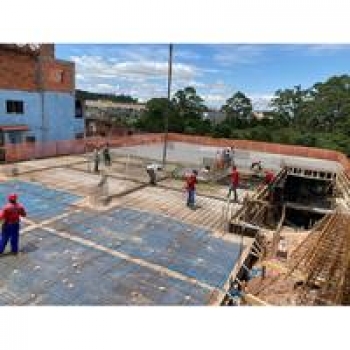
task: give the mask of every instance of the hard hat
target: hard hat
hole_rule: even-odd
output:
[[[8,200],[11,202],[13,202],[17,201],[17,199],[18,197],[16,193],[13,193],[8,196]]]

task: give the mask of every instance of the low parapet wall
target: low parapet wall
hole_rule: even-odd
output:
[[[26,143],[14,145],[8,145],[3,148],[5,152],[7,162],[13,162],[32,159],[72,154],[81,154],[87,151],[92,151],[94,147],[102,147],[107,141],[111,147],[120,147],[156,143],[160,143],[164,141],[164,134],[156,133],[158,134],[140,134],[128,136],[102,138],[98,137],[76,140],[69,140],[49,142],[42,143],[38,142],[34,143]],[[172,142],[180,142],[218,147],[234,147],[238,149],[243,150],[290,156],[329,160],[337,162],[341,164],[345,172],[350,175],[350,164],[347,156],[342,153],[337,151],[308,147],[243,140],[222,139],[203,136],[187,135],[173,133],[169,133],[168,140]]]

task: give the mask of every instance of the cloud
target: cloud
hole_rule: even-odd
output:
[[[251,99],[253,107],[253,110],[269,110],[270,108],[270,106],[269,105],[274,95],[273,94],[263,93],[250,93],[252,94],[247,94],[247,98],[248,97]]]
[[[319,56],[330,55],[338,53],[342,51],[350,50],[350,44],[286,44],[284,45],[277,45],[277,47],[283,52],[291,53],[295,53],[299,55],[314,56]]]
[[[130,80],[151,79],[166,79],[168,74],[168,62],[164,61],[149,61],[145,60],[139,61],[122,61],[118,62],[114,59],[112,60],[98,56],[90,56],[84,55],[82,56],[72,56],[70,57],[76,64],[77,73],[82,77],[87,78],[105,78]],[[173,71],[173,79],[192,79],[201,74],[200,70],[191,65],[180,63],[174,63],[172,67]]]
[[[96,91],[101,92],[112,93],[116,93],[118,89],[118,86],[114,86],[110,84],[103,83],[99,83],[97,84],[96,85]]]
[[[261,59],[264,51],[264,46],[256,44],[257,45],[224,45],[212,46],[214,51],[213,58],[215,62],[222,66],[228,66],[242,64],[251,64],[255,63],[259,59]]]
[[[328,54],[332,54],[340,52],[338,51],[350,50],[350,45],[348,44],[317,44],[313,45],[305,45],[304,50],[306,48],[305,53],[309,55],[318,56]]]
[[[209,107],[213,107],[218,108],[226,102],[227,98],[228,97],[220,94],[204,94],[206,95],[202,95],[202,96]]]

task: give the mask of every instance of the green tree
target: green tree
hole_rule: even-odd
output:
[[[341,76],[333,76],[323,83],[318,83],[314,84],[312,89],[313,99],[310,103],[310,108],[312,111],[312,121],[311,125],[313,125],[319,130],[331,132],[335,129],[337,125],[346,123],[350,115],[350,77],[346,74]]]
[[[280,89],[276,91],[274,96],[271,102],[271,106],[276,115],[287,124],[298,123],[302,117],[301,111],[302,111],[303,104],[306,94],[306,92],[302,90],[300,84],[291,89]]]
[[[203,112],[207,110],[207,108],[204,104],[204,100],[198,95],[194,87],[187,87],[182,90],[178,90],[174,95],[173,102],[176,109],[180,116],[184,118],[184,119],[188,118],[193,119],[201,119]]]
[[[167,98],[153,98],[146,102],[146,108],[142,115],[139,119],[134,125],[139,129],[151,132],[164,132],[165,128],[165,118],[168,114],[168,131],[181,133],[184,132],[184,122],[180,119],[176,109],[172,102],[169,102]]]
[[[220,109],[226,113],[226,117],[228,121],[231,125],[240,126],[250,120],[252,109],[252,105],[251,101],[245,94],[240,91],[238,91],[230,98],[226,102]]]

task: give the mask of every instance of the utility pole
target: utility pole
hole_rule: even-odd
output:
[[[171,90],[172,70],[172,60],[173,48],[173,44],[169,44],[169,51],[168,72],[168,89],[167,93],[168,103],[168,107],[164,117],[164,137],[163,158],[163,162],[162,160],[163,165],[163,169],[165,169],[167,152],[168,132],[170,105],[171,101],[170,100]]]

